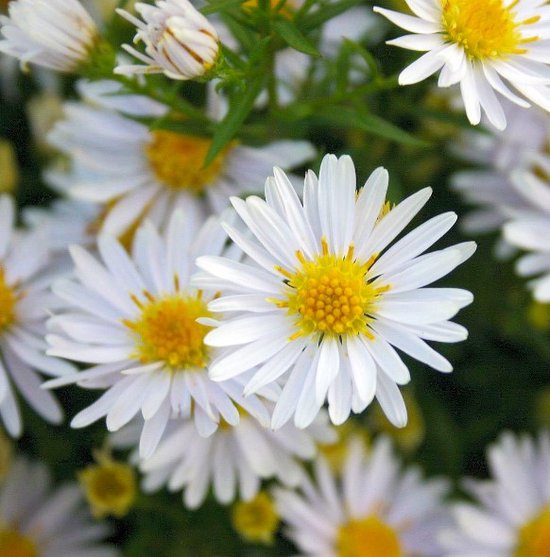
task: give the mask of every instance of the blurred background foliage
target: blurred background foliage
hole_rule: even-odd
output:
[[[412,384],[406,388],[411,415],[410,426],[398,432],[382,417],[375,403],[353,421],[371,436],[382,430],[392,434],[405,461],[417,463],[429,475],[449,475],[460,494],[460,479],[465,475],[482,477],[486,474],[485,449],[505,429],[534,432],[550,425],[550,387],[548,368],[550,360],[550,307],[534,303],[513,269],[513,260],[497,260],[494,255],[495,235],[476,237],[479,247],[475,256],[442,282],[448,285],[472,290],[476,301],[460,313],[457,320],[470,330],[467,342],[439,347],[455,368],[451,375],[440,374],[404,356],[412,371]],[[323,80],[304,84],[304,95],[286,108],[268,106],[249,115],[244,126],[235,130],[238,137],[255,142],[279,138],[307,138],[318,147],[318,158],[310,166],[316,171],[323,153],[351,154],[361,184],[375,167],[383,165],[390,171],[390,198],[393,202],[426,186],[433,187],[433,198],[415,222],[450,209],[463,216],[468,210],[448,187],[449,175],[466,165],[452,157],[447,148],[466,125],[464,117],[446,111],[441,99],[435,101],[429,81],[407,88],[396,88],[395,75],[411,57],[409,53],[379,43],[374,45],[343,43],[335,58],[315,61],[326,66]],[[159,493],[139,496],[133,510],[122,520],[112,520],[116,539],[126,557],[213,557],[291,555],[294,549],[279,536],[270,546],[242,541],[231,525],[231,510],[209,500],[198,512],[185,511],[179,494]],[[41,179],[41,171],[53,155],[31,129],[38,124],[28,109],[43,92],[34,75],[4,69],[0,94],[0,189],[14,192],[20,205],[48,205],[55,197]],[[19,449],[50,464],[57,478],[74,479],[77,472],[93,461],[92,449],[103,446],[106,433],[103,420],[84,431],[47,425],[23,405],[26,428]],[[362,52],[371,73],[360,92],[340,72],[352,52]],[[92,393],[70,387],[59,392],[68,417],[92,402]],[[204,95],[204,85],[177,84],[176,97],[199,107]],[[50,95],[74,98],[73,78],[65,76],[54,83]],[[109,38],[118,43],[128,38],[129,28],[118,21],[109,28]],[[448,245],[467,239],[458,226],[440,244]],[[55,117],[55,101],[41,105],[42,117]],[[228,92],[243,85],[237,81],[225,84]],[[160,78],[149,82],[162,90],[166,82]],[[353,0],[345,5],[372,4]],[[385,3],[398,7],[399,1]]]

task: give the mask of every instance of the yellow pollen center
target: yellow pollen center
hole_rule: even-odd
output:
[[[8,557],[38,557],[38,552],[33,542],[28,538],[19,533],[17,530],[7,529],[0,529],[0,555]]]
[[[520,54],[526,52],[519,45],[538,40],[538,37],[523,37],[518,27],[538,22],[539,16],[523,21],[516,21],[516,14],[513,10],[519,0],[514,1],[506,5],[504,0],[442,0],[442,18],[448,41],[455,43],[462,47],[467,56],[471,59],[479,60],[503,58],[513,54]]]
[[[386,524],[377,517],[373,515],[363,519],[352,520],[340,527],[337,539],[337,557],[402,557],[403,555],[397,534],[393,528]]]
[[[536,517],[521,528],[519,534],[519,538],[517,548],[513,557],[550,557],[550,505]]]
[[[208,361],[208,349],[203,340],[210,328],[196,322],[197,318],[211,316],[200,296],[196,297],[185,297],[180,294],[171,295],[160,299],[156,299],[146,292],[148,303],[142,303],[134,297],[134,301],[142,311],[140,317],[136,321],[127,320],[123,322],[131,332],[136,344],[135,358],[144,364],[162,361],[173,371],[195,368],[204,368]]]
[[[297,8],[296,4],[291,0],[283,0],[283,2],[280,0],[270,0],[270,7],[272,11],[277,10],[279,14],[288,19],[292,19],[293,15]],[[246,0],[241,4],[241,8],[246,11],[249,11],[253,9],[258,9],[258,0]]]
[[[301,263],[301,268],[293,274],[280,267],[276,268],[287,278],[287,301],[273,300],[276,305],[288,308],[288,314],[295,317],[298,330],[295,336],[309,335],[318,333],[336,336],[362,334],[372,338],[372,334],[368,325],[373,320],[371,316],[378,296],[389,287],[374,287],[365,277],[374,260],[374,256],[363,264],[353,259],[353,245],[344,258],[328,253],[328,246],[323,238],[323,252],[312,260],[306,260],[300,251],[297,256]]]
[[[1,333],[8,329],[15,319],[15,308],[17,300],[17,296],[13,288],[7,285],[4,271],[2,267],[0,267],[0,333]]]
[[[181,134],[163,130],[152,131],[152,140],[145,149],[150,164],[157,179],[166,186],[179,190],[186,190],[198,195],[204,191],[217,177],[222,171],[227,154],[232,148],[232,143],[222,151],[208,167],[203,168],[203,163],[211,144],[210,139]]]
[[[268,544],[272,542],[279,523],[279,517],[274,504],[270,497],[265,492],[261,492],[249,501],[241,501],[235,504],[232,511],[232,520],[235,530],[245,539],[252,542],[262,542]]]

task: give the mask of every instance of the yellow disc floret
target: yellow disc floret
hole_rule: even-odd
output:
[[[296,253],[301,265],[298,271],[293,274],[281,268],[277,268],[287,279],[287,301],[273,300],[278,306],[288,308],[288,313],[296,318],[297,335],[324,334],[335,336],[362,334],[372,337],[368,324],[372,321],[371,315],[378,297],[388,287],[375,287],[367,280],[366,275],[375,258],[364,263],[356,261],[353,257],[353,245],[346,256],[342,257],[329,253],[326,241],[322,239],[322,253],[311,260],[306,260],[301,252]]]
[[[13,288],[7,284],[4,269],[0,266],[0,333],[4,332],[15,320],[15,308],[17,300],[17,295]]]
[[[441,0],[443,23],[447,40],[461,46],[466,54],[470,59],[479,60],[502,58],[515,54],[520,54],[526,51],[521,48],[522,44],[535,41],[539,37],[524,37],[519,29],[521,25],[536,23],[540,17],[536,17],[523,21],[517,21],[514,9],[519,0],[506,4],[504,0]]]
[[[4,529],[0,528],[0,555],[8,557],[38,557],[38,552],[34,544],[31,540],[14,529]]]
[[[168,368],[174,371],[192,368],[203,368],[208,362],[208,349],[203,340],[210,328],[195,322],[198,318],[211,316],[206,307],[200,295],[196,297],[186,297],[179,293],[156,299],[146,292],[148,303],[143,303],[134,298],[135,302],[141,310],[141,314],[139,318],[133,321],[125,319],[124,323],[131,332],[136,344],[135,358],[145,364],[157,362],[164,362]]]
[[[272,500],[266,492],[261,492],[249,501],[242,501],[235,504],[232,511],[232,520],[235,530],[245,539],[252,542],[260,542],[268,544],[272,543],[274,536],[279,524],[279,516]]]
[[[373,515],[366,518],[352,520],[340,527],[338,534],[336,548],[338,557],[402,557],[403,553],[401,547],[398,536],[394,529],[385,523],[376,516]]]
[[[203,163],[210,147],[211,143],[210,139],[181,134],[163,130],[152,131],[152,140],[145,149],[150,164],[157,179],[166,186],[176,189],[189,191],[196,194],[200,194],[215,180],[222,170],[228,152],[232,148],[231,144],[222,151],[209,166],[203,168]]]
[[[523,526],[520,530],[518,544],[513,557],[550,557],[550,506],[548,506],[532,520]]]
[[[98,455],[98,464],[89,466],[79,473],[79,479],[91,508],[93,515],[98,518],[110,515],[120,518],[125,516],[135,501],[137,492],[135,472],[131,466],[125,463],[114,461],[111,457],[104,455]]]

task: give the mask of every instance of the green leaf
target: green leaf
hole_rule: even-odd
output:
[[[203,7],[199,10],[203,15],[207,15],[221,11],[234,6],[236,7],[242,4],[243,0],[219,0],[215,1],[208,1],[208,5]]]
[[[307,31],[314,29],[322,25],[327,21],[337,16],[355,6],[362,3],[362,0],[341,0],[340,2],[327,4],[315,11],[309,13],[303,17],[300,21],[296,21],[302,30]]]
[[[313,44],[306,38],[292,22],[284,18],[273,20],[272,26],[276,33],[290,46],[296,50],[312,56],[320,57],[320,54]]]
[[[399,143],[417,146],[427,146],[427,142],[419,139],[377,115],[360,112],[348,107],[331,107],[330,112],[320,115],[316,115],[316,119],[326,125],[332,125],[354,129],[359,129]]]
[[[213,162],[215,158],[236,134],[252,109],[256,99],[265,84],[265,75],[258,75],[249,85],[241,95],[234,95],[230,102],[229,110],[221,122],[217,125],[210,148],[206,156],[203,166],[206,167]]]

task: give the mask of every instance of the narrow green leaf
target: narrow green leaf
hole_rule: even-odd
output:
[[[400,143],[417,146],[426,146],[427,142],[419,139],[377,115],[359,112],[348,107],[332,107],[330,113],[326,113],[321,115],[316,115],[316,119],[321,121],[323,124],[334,125],[346,128],[359,129]]]
[[[265,77],[261,74],[251,82],[242,95],[234,95],[230,102],[230,106],[227,114],[223,119],[216,127],[211,146],[206,156],[203,166],[206,167],[213,162],[215,158],[227,144],[234,137],[252,109],[256,99],[265,84]]]
[[[284,18],[273,20],[272,26],[276,33],[290,46],[294,49],[309,55],[319,57],[320,54],[313,44],[304,36],[292,22]]]
[[[303,31],[308,31],[316,28],[322,25],[327,21],[337,16],[355,6],[362,3],[362,0],[341,0],[340,2],[327,4],[315,11],[310,12],[297,22]]]
[[[203,15],[207,15],[221,11],[234,6],[236,7],[242,4],[243,0],[219,0],[215,1],[208,1],[208,5],[203,7],[199,10]]]

